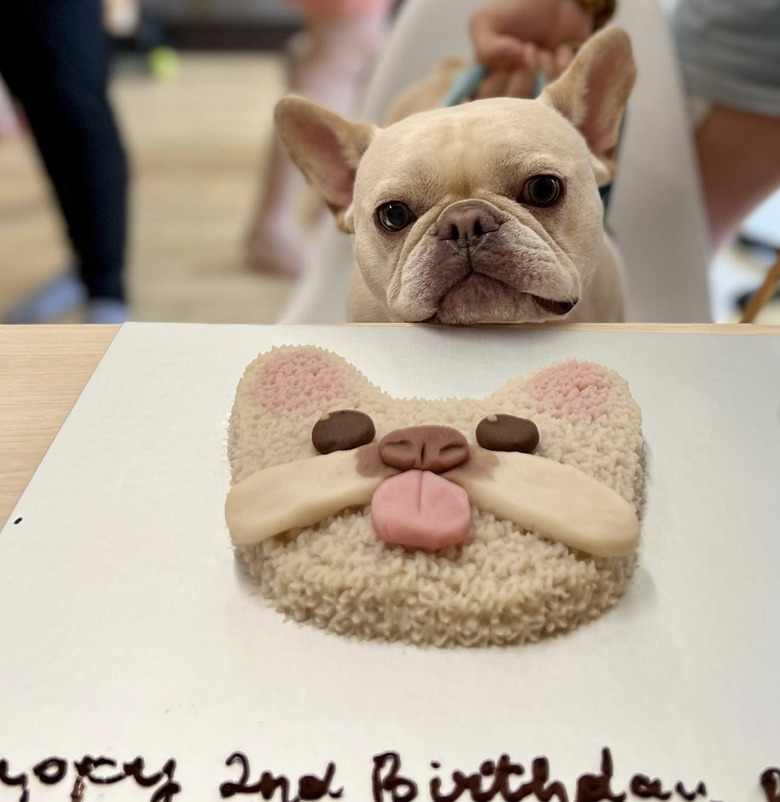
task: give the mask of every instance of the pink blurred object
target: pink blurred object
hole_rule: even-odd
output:
[[[16,110],[13,100],[4,82],[0,78],[0,138],[10,138],[19,135],[23,132],[25,127],[19,115]]]
[[[383,13],[390,8],[394,0],[287,0],[290,4],[300,8],[308,20],[318,22],[342,20],[378,15]]]

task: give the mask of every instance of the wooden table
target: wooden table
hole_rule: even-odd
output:
[[[0,326],[0,527],[5,522],[60,428],[119,328],[115,326]]]
[[[119,326],[63,326],[0,327],[0,527],[4,524],[61,426],[118,330]],[[780,327],[739,326],[735,325],[577,325],[568,328],[586,331],[640,331],[668,333],[745,334],[772,334],[780,337]]]

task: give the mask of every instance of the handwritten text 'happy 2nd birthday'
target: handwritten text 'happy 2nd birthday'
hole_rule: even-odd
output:
[[[391,750],[373,757],[366,785],[351,794],[339,781],[336,763],[331,760],[321,774],[306,774],[292,778],[263,768],[254,774],[248,757],[243,752],[233,752],[225,762],[227,769],[240,774],[215,785],[213,792],[204,796],[202,786],[192,794],[196,799],[247,797],[274,802],[314,802],[331,799],[358,799],[362,802],[514,802],[623,802],[634,799],[671,800],[690,802],[727,802],[709,795],[704,781],[689,785],[681,781],[665,781],[640,773],[634,773],[623,788],[613,778],[613,761],[610,748],[602,749],[600,768],[596,773],[583,773],[569,786],[551,775],[549,758],[542,756],[534,758],[528,766],[514,761],[505,753],[496,760],[484,760],[476,770],[443,772],[439,761],[431,761],[432,776],[420,783],[404,771],[400,754]],[[0,758],[0,799],[35,802],[36,787],[66,784],[72,802],[89,802],[89,788],[95,786],[105,790],[120,783],[134,785],[148,802],[174,802],[189,796],[176,774],[177,762],[171,758],[157,771],[147,769],[143,756],[123,763],[104,756],[87,756],[71,761],[58,757],[43,758],[28,771],[17,770],[8,759]],[[756,780],[766,802],[780,802],[780,768],[766,768]],[[3,796],[3,789],[17,792],[12,796]]]

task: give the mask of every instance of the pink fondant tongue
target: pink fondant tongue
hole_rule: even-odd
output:
[[[462,542],[468,537],[471,526],[471,510],[467,493],[459,486],[430,471],[408,470],[383,481],[374,493],[371,505],[372,520],[379,539],[391,544],[431,550]]]

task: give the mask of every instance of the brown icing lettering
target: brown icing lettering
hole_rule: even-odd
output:
[[[436,802],[454,802],[467,790],[473,802],[488,802],[494,798],[499,791],[495,779],[496,767],[494,761],[483,761],[479,771],[468,775],[458,770],[452,771],[453,790],[446,794],[441,794],[441,780],[437,777],[431,780],[430,787],[431,798]],[[482,783],[488,777],[492,778],[489,787],[483,788]]]
[[[465,437],[457,430],[448,426],[427,425],[408,427],[391,432],[379,441],[379,454],[385,464],[403,471],[414,469],[443,473],[465,463],[469,457],[469,447]]]
[[[79,800],[83,797],[86,781],[95,785],[109,785],[117,783],[127,778],[131,778],[141,787],[152,787],[165,780],[164,784],[155,790],[150,802],[169,802],[182,788],[173,778],[176,767],[176,761],[172,759],[167,761],[161,771],[149,776],[144,775],[144,759],[140,757],[129,763],[124,763],[121,771],[105,774],[99,770],[118,767],[116,761],[107,757],[94,757],[87,755],[78,760],[72,762],[77,775],[70,796],[71,800]],[[57,757],[44,758],[31,769],[35,777],[44,785],[56,785],[66,778],[69,763],[64,759]],[[9,786],[23,786],[23,793],[19,801],[24,802],[29,799],[28,780],[25,774],[14,776],[9,774],[7,760],[0,760],[0,783]]]
[[[94,758],[88,755],[83,757],[81,761],[74,761],[74,767],[79,777],[88,779],[91,783],[100,785],[105,784],[113,784],[125,779],[127,775],[124,771],[118,774],[106,776],[98,776],[94,773],[96,769],[106,766],[114,768],[117,766],[116,761],[106,757],[100,757]]]
[[[331,792],[330,786],[335,774],[336,767],[334,762],[329,762],[324,777],[320,778],[314,775],[303,775],[298,782],[298,797],[301,802],[305,800],[318,800],[327,795],[333,798],[340,798],[343,794],[343,787]]]
[[[689,802],[692,802],[698,795],[705,796],[707,795],[706,788],[703,782],[699,783],[694,791],[690,792],[689,793],[682,782],[678,782],[675,786],[675,792]]]
[[[17,525],[22,522],[23,518],[21,517],[19,517],[13,521],[14,525]]]
[[[139,756],[132,761],[123,764],[123,770],[128,777],[132,777],[137,784],[142,787],[150,787],[157,784],[165,776],[172,777],[174,771],[176,767],[176,760],[170,760],[164,765],[163,769],[155,774],[148,776],[144,776],[145,762],[144,758]]]
[[[520,776],[526,772],[521,764],[512,763],[508,755],[502,754],[497,764],[492,761],[484,761],[481,765],[478,773],[466,775],[459,771],[452,772],[453,791],[444,795],[440,793],[441,782],[438,777],[432,780],[430,786],[431,796],[434,802],[452,802],[467,791],[472,802],[488,802],[499,794],[505,801],[520,800],[534,792],[532,786],[536,786],[536,782],[524,783],[514,790],[510,788],[509,778],[514,775]],[[486,777],[493,777],[490,787],[485,788],[481,784]],[[565,798],[562,802],[569,802]]]
[[[374,756],[373,761],[372,782],[373,802],[385,802],[385,793],[389,793],[391,802],[410,802],[418,796],[418,787],[412,780],[399,774],[401,763],[400,754],[390,751]],[[388,763],[390,769],[385,773],[383,773]]]
[[[535,758],[532,764],[531,778],[516,788],[510,787],[510,777],[521,776],[526,772],[521,764],[513,763],[507,754],[502,754],[497,763],[490,761],[483,761],[478,772],[467,775],[457,770],[452,772],[453,789],[444,795],[441,791],[441,780],[437,777],[432,779],[430,785],[430,794],[433,802],[453,802],[466,792],[473,802],[488,802],[498,795],[506,802],[519,802],[532,796],[540,802],[569,802],[566,789],[562,782],[556,780],[550,781],[548,759],[544,756]],[[489,787],[483,787],[484,780],[489,777],[493,777]]]
[[[166,775],[168,779],[165,784],[156,790],[151,798],[150,802],[169,802],[177,794],[181,791],[181,785],[177,782],[173,780],[171,776]]]
[[[504,802],[522,802],[529,799],[538,802],[569,802],[568,791],[561,781],[550,778],[549,760],[545,755],[533,758],[529,778],[516,784],[527,772],[522,764],[512,762],[508,754],[502,754],[498,760],[485,759],[476,771],[468,773],[455,769],[450,774],[451,787],[442,791],[442,777],[434,776],[429,782],[430,802],[457,802],[462,796],[465,802],[491,802],[498,797]],[[241,773],[237,781],[223,782],[219,787],[220,797],[227,798],[238,795],[256,795],[269,802],[317,802],[326,798],[339,799],[344,795],[344,787],[332,789],[337,769],[335,762],[329,762],[323,775],[303,774],[293,781],[285,775],[264,771],[256,782],[250,782],[251,768],[245,753],[235,751],[225,762],[228,767],[238,763]],[[173,779],[178,764],[170,758],[157,773],[146,775],[143,756],[122,764],[121,771],[117,770],[117,762],[111,758],[86,756],[72,762],[76,775],[69,797],[72,802],[83,802],[88,783],[96,785],[111,785],[130,778],[141,788],[157,787],[148,802],[171,802],[181,791],[181,785]],[[625,802],[626,797],[667,801],[674,795],[691,802],[698,797],[708,798],[707,786],[701,780],[691,792],[682,781],[675,783],[674,792],[665,789],[662,780],[638,772],[631,776],[627,792],[613,792],[613,762],[610,748],[604,747],[601,753],[600,773],[580,775],[576,782],[576,795],[571,802]],[[410,778],[402,774],[401,756],[395,750],[374,755],[371,781],[373,802],[413,802],[418,796],[418,785]],[[31,773],[42,785],[57,785],[67,778],[69,763],[65,758],[50,756],[33,765]],[[14,775],[7,759],[0,758],[0,786],[19,789],[16,802],[30,802],[32,793],[29,787],[30,776],[25,771]],[[765,802],[780,802],[780,768],[770,767],[763,771],[759,779]],[[441,768],[441,761],[431,760],[430,767],[438,772]],[[290,795],[297,787],[297,796]]]
[[[22,793],[19,798],[19,802],[28,802],[29,798],[28,783],[28,778],[26,772],[15,776],[9,773],[9,768],[8,761],[4,759],[0,759],[0,783],[9,787],[21,786]]]
[[[532,778],[530,782],[525,785],[529,794],[533,794],[540,802],[549,802],[554,798],[559,802],[568,802],[568,794],[563,784],[557,780],[549,781],[549,761],[545,756],[535,758],[532,764]]]
[[[236,751],[229,756],[226,761],[226,765],[229,767],[234,763],[239,763],[241,766],[241,775],[236,783],[230,782],[225,782],[220,785],[220,794],[222,798],[227,798],[240,792],[248,783],[250,772],[249,762],[247,757],[243,752]]]
[[[150,802],[168,802],[181,791],[181,785],[173,779],[177,764],[175,759],[169,759],[158,773],[148,776],[144,775],[145,763],[144,758],[139,756],[132,761],[123,765],[123,770],[126,776],[132,778],[140,787],[151,787],[158,784],[165,778],[166,782],[155,791]]]
[[[661,781],[657,779],[650,780],[650,778],[642,774],[637,774],[632,777],[630,785],[630,790],[632,794],[640,798],[666,800],[671,797],[671,792],[663,790]]]
[[[601,770],[599,774],[585,774],[580,776],[577,781],[577,791],[576,802],[599,802],[606,799],[610,802],[623,802],[626,797],[626,793],[614,794],[611,789],[613,766],[611,751],[606,746],[602,751]]]
[[[327,413],[314,424],[312,431],[312,441],[315,448],[320,454],[328,454],[336,451],[353,449],[372,442],[376,433],[373,421],[366,413],[355,410],[340,410]]]
[[[98,785],[110,785],[132,777],[141,788],[155,786],[165,779],[165,783],[156,789],[149,802],[169,802],[181,790],[179,784],[172,779],[176,765],[175,760],[169,760],[160,772],[147,778],[143,773],[144,759],[139,757],[131,763],[125,763],[120,771],[104,771],[108,769],[116,769],[117,765],[116,761],[107,757],[96,757],[86,755],[80,759],[73,761],[76,777],[70,795],[71,800],[82,800],[87,783]],[[53,756],[42,760],[33,767],[32,773],[42,785],[57,785],[66,778],[68,770],[68,760]],[[22,786],[22,793],[18,802],[27,802],[30,798],[27,774],[11,775],[8,770],[8,762],[0,759],[0,784],[8,786]]]
[[[343,795],[343,788],[330,790],[336,769],[335,763],[331,762],[327,766],[325,775],[321,778],[311,774],[303,775],[298,779],[297,797],[290,798],[291,779],[284,775],[275,775],[268,771],[264,771],[257,782],[253,784],[249,781],[251,771],[248,758],[244,753],[237,751],[230,755],[226,761],[227,767],[237,762],[241,767],[241,774],[237,782],[225,782],[220,785],[220,796],[225,799],[240,794],[260,794],[265,800],[270,800],[279,792],[278,799],[282,802],[299,802],[320,800],[326,796],[337,799]]]
[[[761,774],[760,783],[764,793],[767,802],[780,802],[780,768],[768,768]]]
[[[539,443],[539,432],[537,427],[531,420],[506,414],[494,414],[482,419],[477,426],[475,434],[478,444],[483,448],[494,451],[500,451],[532,453]]]
[[[512,790],[510,787],[510,778],[514,776],[522,776],[525,772],[524,766],[518,763],[513,763],[508,754],[502,754],[497,762],[495,766],[495,786],[497,793],[499,793],[503,799],[509,800],[519,793],[524,786],[522,784],[518,789]]]
[[[56,757],[52,757],[42,760],[33,767],[33,773],[39,781],[46,785],[51,785],[56,784],[62,781],[66,775],[68,767],[68,762],[64,759]]]
[[[241,789],[241,793],[252,793],[259,792],[264,798],[268,800],[272,799],[277,790],[281,790],[281,798],[282,802],[289,802],[290,798],[289,791],[290,781],[285,775],[277,776],[265,770],[261,775],[260,780],[253,786],[248,786],[244,789]]]
[[[280,789],[282,802],[289,802],[289,779],[284,776],[277,777],[266,771],[262,773],[259,781],[253,785],[249,783],[250,768],[248,758],[242,752],[235,752],[225,761],[228,766],[235,762],[241,763],[241,776],[237,783],[225,782],[220,787],[220,794],[222,798],[228,798],[238,794],[251,794],[260,793],[265,800],[270,800],[279,788]]]

